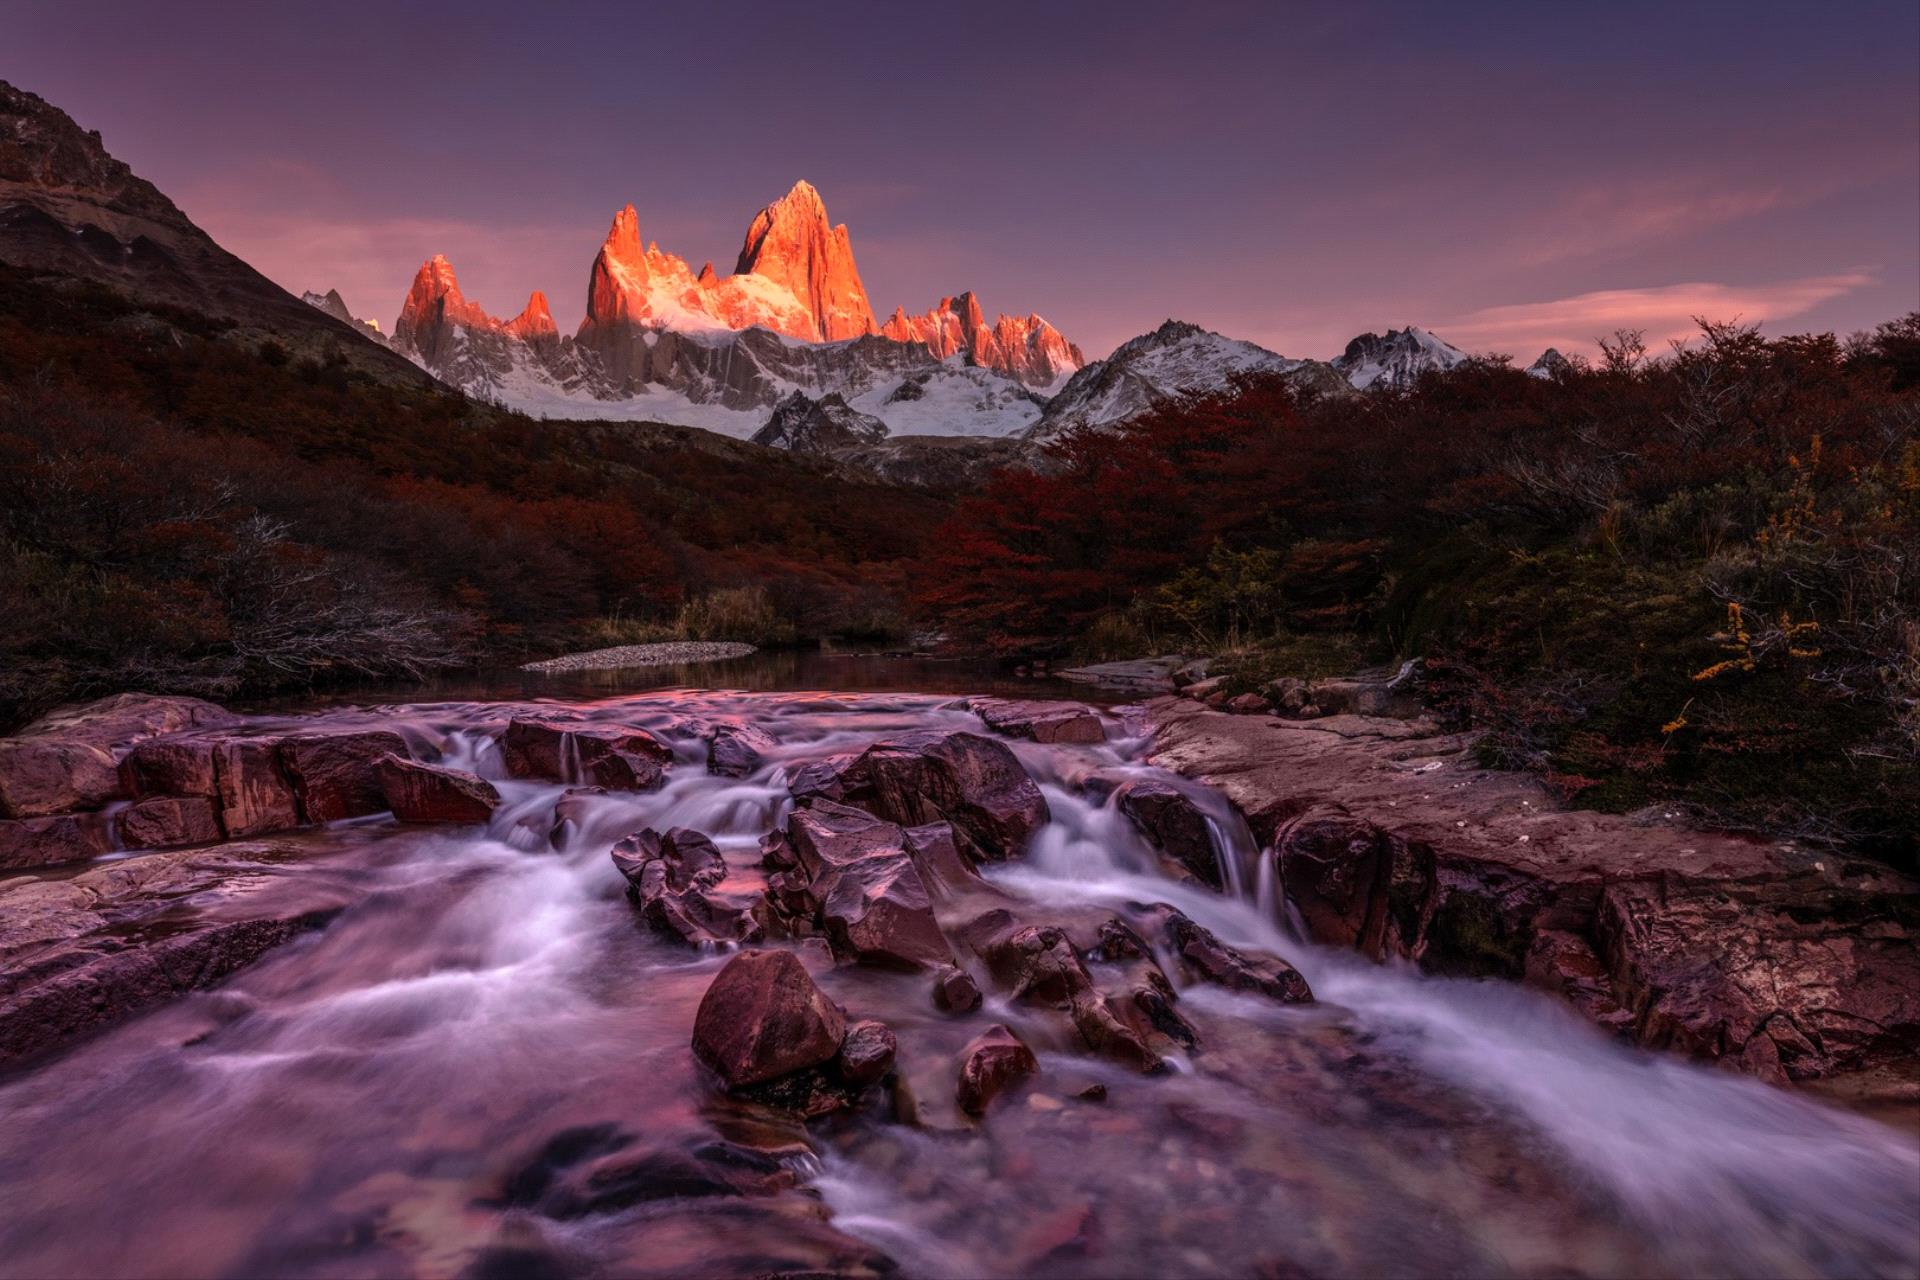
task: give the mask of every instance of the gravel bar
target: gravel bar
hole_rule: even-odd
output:
[[[521,669],[530,672],[549,673],[672,665],[743,657],[755,653],[755,645],[739,642],[667,642],[621,646],[576,653],[524,664]]]

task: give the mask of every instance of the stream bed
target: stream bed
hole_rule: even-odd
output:
[[[897,1273],[916,1276],[1904,1276],[1920,1271],[1920,1156],[1911,1133],[1729,1073],[1623,1047],[1547,997],[1507,983],[1438,979],[1301,942],[1246,830],[1219,796],[1201,790],[1231,893],[1177,880],[1089,777],[1155,775],[1139,720],[1113,710],[1103,745],[1011,744],[1051,814],[1024,857],[984,869],[991,886],[1040,913],[1166,901],[1231,945],[1285,957],[1310,981],[1316,1001],[1294,1006],[1196,984],[1178,994],[1200,1047],[1151,1076],[1087,1055],[1044,1016],[983,983],[985,1007],[960,1016],[933,1007],[927,974],[833,964],[821,948],[800,948],[814,979],[852,1015],[885,1021],[900,1042],[894,1099],[802,1126],[721,1095],[688,1051],[695,1008],[725,958],[650,932],[627,902],[608,849],[640,826],[704,831],[743,880],[757,875],[761,838],[785,820],[790,770],[912,729],[984,729],[951,695],[989,691],[952,668],[849,680],[837,693],[786,687],[822,675],[796,666],[729,689],[620,689],[586,680],[561,690],[568,715],[672,733],[687,722],[750,723],[778,744],[746,778],[710,775],[699,741],[681,738],[660,790],[597,796],[558,849],[547,835],[563,785],[510,778],[492,741],[501,705],[487,700],[302,707],[300,716],[398,730],[416,749],[493,781],[504,802],[486,827],[408,827],[376,815],[288,836],[261,893],[296,894],[321,881],[351,900],[327,928],[281,947],[217,988],[182,998],[0,1081],[0,1276],[645,1276]],[[573,1212],[534,1209],[527,1188],[566,1176],[571,1148],[647,1150],[663,1169],[727,1159],[765,1174],[765,1195],[732,1197],[691,1175]],[[966,1042],[999,1022],[1037,1049],[1040,1073],[975,1121],[952,1106],[955,1063]],[[900,1122],[900,1091],[916,1099],[917,1124]]]

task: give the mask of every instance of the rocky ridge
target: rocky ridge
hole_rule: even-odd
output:
[[[337,357],[380,380],[418,386],[428,381],[414,366],[390,353],[362,327],[300,300],[221,247],[154,186],[107,152],[99,132],[83,130],[66,114],[37,96],[0,81],[0,260],[35,276],[103,284],[141,305],[185,309],[225,324],[222,338],[254,347],[271,338],[299,355],[323,361]]]

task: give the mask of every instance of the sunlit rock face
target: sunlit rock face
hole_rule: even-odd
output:
[[[749,227],[736,268],[736,276],[753,276],[779,287],[806,308],[813,322],[813,334],[793,334],[811,340],[834,341],[863,336],[879,331],[856,267],[846,225],[830,226],[822,197],[808,182],[800,181],[783,197],[760,211]]]
[[[555,323],[545,295],[537,292],[519,317],[503,323],[463,297],[444,256],[423,264],[396,327],[394,347],[446,381],[482,398],[545,416],[671,420],[747,437],[762,429],[769,411],[798,391],[815,400],[837,395],[900,434],[1013,435],[1027,428],[1040,414],[1037,396],[1061,385],[1082,363],[1081,352],[1041,317],[1000,316],[990,326],[972,293],[948,299],[921,317],[899,312],[884,332],[875,321],[845,226],[830,224],[820,193],[804,181],[753,217],[732,275],[721,276],[709,261],[699,267],[643,238],[638,211],[629,204],[616,214],[589,270],[584,318],[570,336]]]
[[[559,332],[544,293],[534,290],[523,310],[509,322],[497,319],[462,294],[453,265],[442,255],[436,255],[419,268],[394,329],[392,347],[451,385],[481,397],[510,402],[530,386],[550,387],[561,394],[606,395],[609,386],[599,361]]]
[[[934,309],[912,317],[898,307],[880,332],[895,341],[921,343],[940,359],[962,356],[968,364],[995,370],[1032,387],[1050,388],[1060,383],[1085,363],[1081,351],[1038,314],[1021,317],[1000,314],[990,328],[986,323],[984,313],[975,295],[969,290],[955,297],[943,297]]]

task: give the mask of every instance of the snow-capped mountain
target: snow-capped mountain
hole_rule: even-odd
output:
[[[494,319],[462,296],[451,265],[441,256],[422,264],[394,329],[393,346],[442,379],[483,398],[543,416],[671,421],[746,436],[760,430],[774,406],[800,391],[812,399],[834,395],[900,434],[1006,435],[1022,431],[1038,419],[1044,402],[1027,387],[1053,388],[1081,365],[1080,351],[1038,316],[1002,317],[990,328],[970,293],[914,319],[897,310],[886,331],[876,325],[844,225],[831,225],[818,191],[803,181],[753,218],[733,273],[722,278],[709,262],[699,270],[641,237],[637,212],[630,204],[617,214],[591,268],[585,317],[573,335],[561,335],[541,294],[513,321]]]
[[[1573,371],[1575,367],[1572,361],[1556,349],[1549,347],[1524,371],[1530,375],[1545,379],[1555,379]]]
[[[342,322],[363,328],[366,332],[366,336],[384,346],[388,342],[376,321],[358,317],[352,314],[337,289],[330,289],[324,295],[311,291],[302,292],[301,300],[311,306]]]
[[[778,405],[765,425],[752,438],[754,443],[798,452],[821,453],[848,446],[877,443],[891,435],[886,422],[851,408],[839,394],[830,394],[815,400],[796,390]]]
[[[1429,370],[1448,370],[1467,360],[1467,354],[1419,327],[1409,326],[1401,330],[1390,330],[1384,335],[1365,333],[1352,340],[1343,353],[1329,362],[1358,389],[1410,386]]]
[[[1072,377],[1048,405],[1044,415],[1027,433],[1030,439],[1049,439],[1079,428],[1115,426],[1169,400],[1197,397],[1226,389],[1237,376],[1264,373],[1286,375],[1325,392],[1346,392],[1346,387],[1323,363],[1285,357],[1249,342],[1229,338],[1188,323],[1168,320],[1154,331],[1124,343],[1105,359],[1087,364]]]

